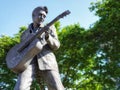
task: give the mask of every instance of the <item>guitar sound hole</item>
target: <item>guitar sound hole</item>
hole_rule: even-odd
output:
[[[30,33],[32,33],[32,30],[30,30]]]

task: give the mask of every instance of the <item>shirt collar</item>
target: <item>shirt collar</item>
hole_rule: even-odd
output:
[[[33,28],[33,23],[31,23],[28,28],[29,28],[30,32],[36,32]],[[45,26],[43,25],[42,23],[39,27],[41,28]]]

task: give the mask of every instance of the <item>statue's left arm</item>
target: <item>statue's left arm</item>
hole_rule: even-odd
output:
[[[51,48],[53,50],[57,50],[60,46],[60,40],[59,42],[58,38],[55,26],[51,26],[49,31],[48,32],[48,38],[46,40],[48,44]]]

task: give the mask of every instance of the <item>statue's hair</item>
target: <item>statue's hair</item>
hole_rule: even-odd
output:
[[[46,12],[47,14],[48,12],[48,8],[45,6],[41,6],[37,7],[33,10],[32,15],[33,17],[35,12],[36,13],[38,11],[42,10]]]

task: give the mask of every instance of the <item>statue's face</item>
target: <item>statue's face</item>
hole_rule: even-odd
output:
[[[37,24],[41,24],[44,20],[46,16],[46,12],[42,10],[35,12],[33,18],[33,22]]]

